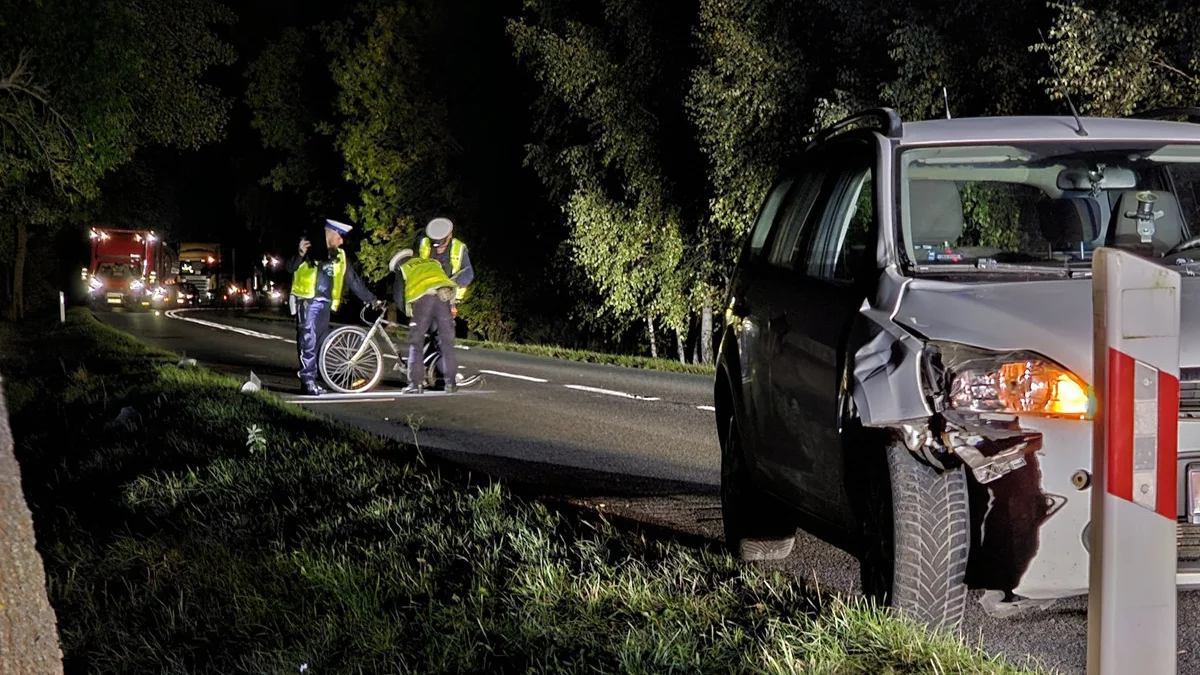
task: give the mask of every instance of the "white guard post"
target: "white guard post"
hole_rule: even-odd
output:
[[[60,323],[65,323],[65,293],[61,291],[59,293]]]
[[[1177,663],[1176,554],[1180,293],[1180,275],[1171,269],[1124,251],[1103,247],[1095,251],[1093,282],[1095,330],[1095,390],[1098,402],[1094,427],[1088,648],[1088,675],[1174,675]]]

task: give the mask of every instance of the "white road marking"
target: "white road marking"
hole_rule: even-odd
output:
[[[199,325],[240,334],[261,339],[276,340],[296,344],[294,340],[291,340],[275,335],[227,325],[195,318],[182,316],[181,312],[193,310],[181,309],[169,310],[165,313],[168,318],[190,322]]]
[[[374,398],[342,399],[333,399],[323,397],[314,399],[289,399],[290,402],[300,404],[337,403],[351,403],[374,402],[394,402],[398,397]]]
[[[695,407],[699,410],[714,412],[715,412],[715,407],[711,406],[701,405]]]
[[[569,389],[609,395],[638,400],[647,401],[657,401],[662,400],[656,397],[646,397],[623,392],[579,385],[563,385]]]
[[[547,383],[548,380],[539,378],[490,370],[481,370],[478,372],[503,377],[539,383]]]
[[[292,344],[297,342],[279,336],[190,317],[180,316],[181,311],[204,311],[208,308],[200,309],[178,309],[166,311],[166,315],[170,318],[257,338],[282,341]],[[563,385],[567,388],[580,391],[602,394],[643,401],[660,401],[659,397],[649,397],[611,390],[580,385]],[[322,397],[321,399],[289,399],[296,403],[326,402],[328,403],[365,401],[372,402],[393,401],[397,398],[377,398],[365,399],[353,394],[342,394],[335,398]],[[545,379],[491,370],[480,370],[479,372],[487,374],[539,383],[550,382]],[[716,411],[712,406],[697,406],[699,410]],[[398,360],[397,355],[383,354],[384,358]],[[469,346],[455,345],[455,349],[470,350]],[[459,365],[460,370],[465,368]]]

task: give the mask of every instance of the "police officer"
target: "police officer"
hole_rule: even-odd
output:
[[[448,375],[458,371],[454,348],[454,330],[450,304],[459,288],[435,259],[415,257],[411,249],[403,249],[392,258],[388,267],[396,273],[394,298],[397,308],[404,307],[409,319],[408,384],[402,393],[421,393],[423,389],[423,363],[422,354],[425,337],[431,328],[436,325],[443,370],[446,375],[445,391],[452,394],[458,390],[455,378]]]
[[[327,219],[324,231],[328,253],[323,256],[308,256],[311,241],[306,237],[301,240],[297,254],[288,261],[287,270],[293,274],[291,292],[297,319],[297,343],[300,366],[299,376],[305,394],[321,395],[325,390],[316,383],[320,347],[329,332],[330,312],[339,309],[343,288],[346,284],[363,303],[379,307],[384,304],[374,296],[348,264],[346,253],[342,248],[344,237],[352,230],[352,226]]]
[[[440,262],[445,272],[458,286],[452,310],[452,315],[457,316],[457,303],[465,298],[468,286],[473,282],[474,274],[466,245],[460,240],[453,237],[453,224],[451,220],[439,217],[429,221],[425,231],[425,236],[420,239],[418,249],[420,258],[432,258]]]

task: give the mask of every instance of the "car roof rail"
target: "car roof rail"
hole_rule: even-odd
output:
[[[1182,117],[1186,118],[1188,122],[1200,122],[1200,107],[1167,107],[1152,109],[1135,113],[1129,117],[1137,119],[1158,120],[1170,120]]]
[[[810,149],[816,145],[823,142],[853,124],[869,121],[874,122],[873,129],[889,138],[901,138],[903,131],[903,121],[898,113],[892,108],[883,107],[863,110],[843,119],[820,131],[815,135],[805,149]]]

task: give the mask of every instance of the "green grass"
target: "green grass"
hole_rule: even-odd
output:
[[[454,471],[425,464],[415,448],[333,425],[262,393],[240,394],[237,382],[201,369],[177,369],[175,356],[144,347],[77,310],[66,324],[0,326],[0,370],[4,371],[26,491],[34,516],[69,673],[299,673],[398,673],[665,673],[1022,673],[947,636],[931,637],[913,624],[844,600],[816,595],[791,578],[736,562],[725,555],[616,528],[599,516],[557,511],[511,494],[498,484],[472,484]],[[137,430],[105,429],[124,405],[141,413]]]
[[[459,339],[456,343],[468,346],[574,361],[669,372],[706,375],[715,375],[715,366],[684,364],[674,360],[641,356],[621,355],[584,350],[571,349],[549,345],[532,345],[513,343],[506,343]],[[246,311],[243,316],[251,319],[273,321],[295,321],[292,317],[282,314],[259,311]]]

